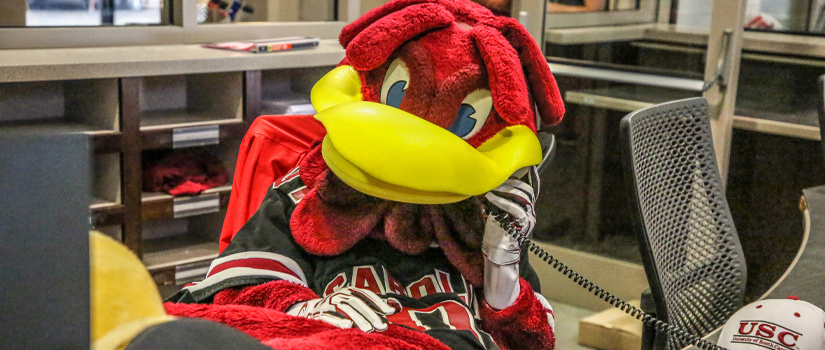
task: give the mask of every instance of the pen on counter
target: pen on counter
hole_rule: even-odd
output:
[[[259,53],[266,52],[271,52],[287,50],[294,49],[298,49],[309,48],[318,46],[319,42],[317,39],[308,39],[304,40],[286,40],[282,42],[266,42],[257,44],[253,52]]]
[[[310,48],[317,47],[320,43],[320,39],[316,37],[283,37],[285,38],[263,39],[245,41],[223,42],[202,44],[202,46],[212,48],[255,53],[274,52],[279,51]]]

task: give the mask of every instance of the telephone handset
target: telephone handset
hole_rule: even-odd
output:
[[[537,245],[529,238],[519,233],[514,220],[510,214],[491,205],[490,214],[496,216],[497,221],[501,223],[503,228],[517,241],[520,247],[527,246],[527,249],[558,271],[604,301],[634,317],[646,325],[651,326],[658,332],[664,332],[679,339],[686,344],[691,344],[701,349],[710,350],[729,350],[725,348],[702,339],[680,328],[656,318],[651,315],[613,295],[574,271]],[[554,156],[556,143],[553,134],[539,133],[540,137],[544,138],[541,143],[545,146],[543,150],[544,156],[540,165],[534,167],[529,173],[543,174]],[[528,179],[529,183],[535,182],[534,189],[538,192],[538,179]]]
[[[622,310],[647,325],[653,326],[657,332],[665,332],[681,340],[687,344],[691,344],[706,350],[729,350],[704,340],[682,329],[658,319],[606,291],[571,269],[526,237],[519,233],[510,214],[494,207],[490,214],[496,216],[497,221],[502,223],[502,227],[518,242],[520,247],[528,246],[528,251],[532,252],[549,265],[582,287],[613,306]]]

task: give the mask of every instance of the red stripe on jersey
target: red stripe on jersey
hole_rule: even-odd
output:
[[[207,277],[209,277],[218,273],[229,269],[238,267],[258,269],[284,273],[294,276],[298,278],[297,274],[278,261],[262,258],[247,258],[245,259],[240,259],[228,261],[220,264],[211,269]]]
[[[291,171],[281,178],[280,179],[276,179],[272,185],[272,188],[277,188],[284,183],[295,178],[295,177],[299,176],[299,167],[294,167]]]

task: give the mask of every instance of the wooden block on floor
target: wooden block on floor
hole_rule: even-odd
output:
[[[637,350],[641,348],[642,323],[630,315],[619,309],[612,308],[596,314],[582,319],[579,324],[579,330],[578,343],[581,345],[606,350]],[[628,303],[639,308],[640,300],[632,300]]]

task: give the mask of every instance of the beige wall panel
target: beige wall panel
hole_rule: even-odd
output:
[[[300,21],[300,0],[267,0],[266,10],[267,8],[266,21],[273,22]]]
[[[551,245],[543,242],[534,242],[541,248],[573,270],[612,294],[626,301],[640,298],[642,292],[649,287],[643,266]],[[557,301],[595,311],[600,311],[612,307],[608,303],[588,291],[534,255],[530,254],[530,263],[538,275],[541,283],[542,295],[549,299],[551,303]]]
[[[744,19],[746,0],[714,0],[713,11],[713,18],[708,36],[707,63],[705,69],[705,82],[712,81],[720,71],[719,63],[726,59],[726,71],[721,71],[722,75],[721,79],[726,82],[726,86],[715,84],[702,94],[708,101],[710,120],[717,160],[723,184],[726,183],[728,172],[733,123],[733,116],[737,89],[743,37],[743,29],[741,24]],[[723,44],[723,34],[726,30],[730,32],[730,39],[726,48]]]
[[[301,17],[301,21],[327,21],[334,20],[334,1],[328,0],[303,0],[300,5]]]
[[[246,0],[247,4],[253,7],[255,11],[254,13],[247,17],[246,21],[251,22],[260,22],[268,20],[269,6],[270,0]]]
[[[26,13],[27,7],[26,0],[5,0],[0,2],[0,26],[24,27],[26,24]]]
[[[361,15],[362,15],[372,9],[382,5],[388,2],[388,0],[362,0],[360,1]]]

